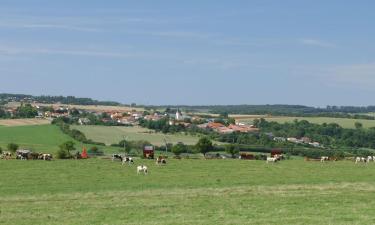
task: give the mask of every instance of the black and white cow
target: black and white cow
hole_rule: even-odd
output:
[[[122,160],[122,165],[126,164],[127,162],[130,166],[130,164],[134,164],[134,162],[133,158],[129,157],[124,157]]]
[[[113,154],[112,157],[112,161],[116,160],[117,159],[121,160],[119,161],[123,161],[123,159],[124,157],[120,154]]]

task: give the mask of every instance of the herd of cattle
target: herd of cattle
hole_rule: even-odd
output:
[[[22,160],[40,160],[49,161],[53,159],[52,154],[44,153],[39,153],[33,152],[29,150],[17,150],[15,154],[15,159]],[[126,164],[131,165],[135,163],[134,158],[119,154],[112,154],[112,161],[118,160],[118,161],[122,162],[122,166]],[[375,162],[375,156],[370,156],[366,157],[356,157],[351,159],[354,160],[355,164],[362,163],[366,163]],[[266,160],[267,163],[276,163],[280,161],[285,159],[282,154],[275,154],[270,157],[267,157]],[[323,156],[319,159],[305,159],[308,161],[318,161],[322,162],[331,161],[335,161],[338,159],[325,156]],[[137,166],[137,174],[143,173],[147,175],[149,171],[146,165]],[[166,165],[167,162],[165,157],[160,156],[156,158],[156,165]],[[13,155],[11,152],[3,152],[0,158],[7,160],[12,159]]]
[[[123,163],[121,164],[123,165],[128,164],[129,166],[133,164],[134,164],[134,158],[119,154],[113,154],[112,157],[112,161],[118,160]],[[143,165],[139,165],[141,166],[137,166],[137,174],[143,173],[143,174],[147,175],[149,171],[147,166]],[[167,163],[166,159],[164,157],[160,156],[156,158],[156,165],[166,165]]]
[[[53,158],[52,154],[45,153],[41,153],[33,152],[29,150],[17,150],[15,154],[15,158],[19,160],[38,160],[51,161]],[[11,152],[4,152],[1,154],[1,158],[7,160],[11,159],[13,155]]]

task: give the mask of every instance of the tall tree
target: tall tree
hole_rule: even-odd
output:
[[[201,137],[203,138],[200,138],[198,142],[195,147],[196,147],[197,151],[201,153],[205,156],[207,152],[209,152],[213,150],[213,145],[211,140],[206,137]]]

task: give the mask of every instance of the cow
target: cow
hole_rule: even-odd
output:
[[[375,157],[373,156],[368,156],[367,159],[367,163],[371,162],[371,161],[375,162]]]
[[[45,161],[51,161],[53,157],[52,158],[52,154],[42,154],[42,159]]]
[[[138,175],[143,172],[146,176],[148,174],[148,170],[147,166],[141,165],[143,166],[138,166],[137,169],[137,173]]]
[[[166,165],[167,163],[166,159],[160,156],[158,157],[157,157],[156,161],[156,165]]]
[[[125,165],[123,164],[128,163],[130,166],[130,164],[134,164],[134,162],[133,158],[129,157],[124,157],[122,160],[122,165]]]
[[[361,162],[366,163],[367,163],[367,159],[364,157],[357,157],[356,156],[355,161],[356,164]]]
[[[24,160],[28,160],[28,158],[29,154],[27,153],[18,153],[16,157],[16,159]]]
[[[123,161],[123,157],[124,158],[122,155],[118,154],[113,154],[112,157],[112,161],[117,160],[115,159],[120,159],[118,160]]]
[[[277,158],[271,157],[267,157],[266,162],[269,163],[275,163],[279,160]]]
[[[322,156],[321,158],[321,162],[329,161],[329,157],[325,156]]]
[[[10,152],[3,152],[1,158],[7,160],[8,160],[12,157],[12,153]]]

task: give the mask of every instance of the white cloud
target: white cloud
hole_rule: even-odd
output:
[[[102,57],[125,58],[143,57],[147,55],[140,53],[131,53],[117,52],[105,51],[74,49],[67,50],[65,49],[40,48],[20,48],[4,47],[0,47],[0,55],[21,55],[34,54],[41,55],[45,54],[56,55],[60,55],[83,56]]]
[[[339,86],[344,87],[348,87],[360,89],[366,89],[366,90],[375,88],[375,62],[368,63],[362,63],[342,65],[325,65],[295,66],[291,68],[291,72],[296,79],[301,79],[301,75],[303,80],[318,80],[322,84],[326,86],[338,87]]]
[[[304,45],[320,47],[325,48],[331,48],[338,47],[335,44],[320,40],[314,39],[300,39],[299,42]]]

